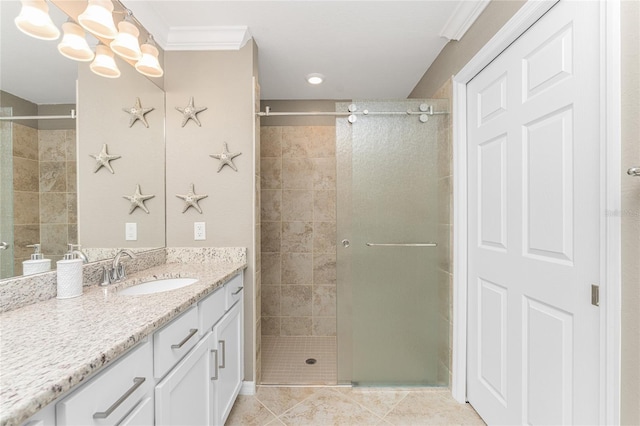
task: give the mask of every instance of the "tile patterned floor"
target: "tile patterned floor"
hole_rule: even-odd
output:
[[[289,385],[333,385],[337,384],[336,359],[336,337],[320,337],[262,336],[262,384]],[[304,363],[309,358],[316,358],[316,363],[312,365]]]
[[[483,421],[468,404],[459,404],[452,398],[449,389],[407,389],[332,387],[287,387],[259,386],[255,396],[239,396],[225,425],[230,426],[268,425],[272,426],[291,425],[320,426],[335,425],[484,425]]]

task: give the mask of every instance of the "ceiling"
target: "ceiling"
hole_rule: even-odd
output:
[[[123,4],[132,10],[136,19],[153,34],[158,44],[166,50],[238,49],[250,36],[256,41],[259,53],[259,77],[262,99],[309,99],[406,98],[449,39],[459,39],[485,7],[489,0],[392,1],[338,0],[247,1],[197,0],[122,0]],[[69,83],[58,83],[47,89],[38,87],[43,83],[58,82],[75,64],[57,54],[56,43],[32,39],[17,31],[12,21],[19,11],[19,2],[15,0],[1,0],[2,49],[0,83],[2,89],[20,96],[16,91],[30,92],[26,98],[37,103],[59,102],[52,89],[61,89]],[[47,57],[62,63],[58,69],[48,66],[33,70],[23,66],[32,62],[29,58],[7,58],[9,50],[7,39],[20,41],[21,50],[38,49],[39,53],[30,58]],[[312,87],[304,78],[311,73],[319,73],[325,76],[324,84]],[[21,70],[14,72],[8,70],[10,64],[20,64]],[[29,76],[26,71],[39,71],[39,75]],[[7,84],[16,87],[13,93]]]

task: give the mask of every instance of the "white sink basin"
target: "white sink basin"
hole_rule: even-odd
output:
[[[198,280],[194,278],[170,278],[168,279],[161,279],[145,282],[119,291],[118,294],[123,295],[140,295],[158,293],[173,290],[187,286],[197,282]]]

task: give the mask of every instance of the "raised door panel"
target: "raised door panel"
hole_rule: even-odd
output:
[[[154,424],[154,407],[153,400],[150,396],[141,402],[123,421],[118,424],[118,426],[148,426]]]
[[[218,379],[216,385],[216,425],[223,425],[229,414],[241,387],[243,378],[243,357],[242,344],[243,340],[242,319],[242,303],[238,302],[229,311],[219,324],[215,327],[217,334],[218,366]]]
[[[211,412],[211,370],[209,342],[206,336],[192,350],[155,388],[155,411],[156,425],[161,426],[177,425],[186,426],[192,425],[196,426],[208,425],[212,423]]]

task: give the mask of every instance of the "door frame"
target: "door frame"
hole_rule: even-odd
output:
[[[600,183],[601,228],[600,273],[600,405],[600,424],[619,424],[621,297],[621,212],[620,177],[621,170],[620,99],[620,0],[600,1],[600,45],[601,49],[600,68],[600,91],[602,103],[598,106],[601,126],[600,145],[601,170]],[[467,107],[466,86],[476,75],[550,9],[559,0],[545,1],[529,0],[453,78],[453,173],[454,179],[453,198],[454,204],[453,225],[453,287],[452,395],[460,403],[466,402],[467,352],[467,250],[468,246],[467,159],[466,115]]]

